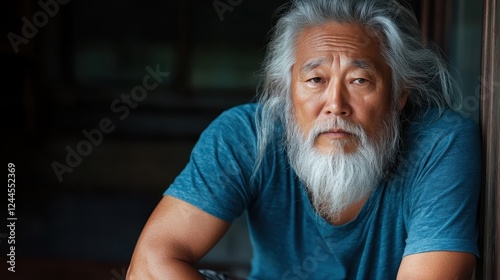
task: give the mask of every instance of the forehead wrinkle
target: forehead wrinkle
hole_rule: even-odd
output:
[[[353,30],[347,30],[341,27],[337,28],[332,28],[327,25],[320,27],[313,27],[302,32],[297,39],[296,44],[296,55],[301,55],[302,65],[298,70],[302,72],[310,71],[324,65],[325,66],[341,67],[342,61],[345,61],[345,66],[374,71],[381,70],[383,66],[380,60],[381,58],[379,42],[363,29],[358,28]]]
[[[319,36],[314,36],[305,39],[303,44],[307,46],[323,49],[324,48],[344,48],[348,50],[359,50],[363,49],[367,47],[366,41],[360,41],[358,37],[348,36],[343,36],[327,34],[323,34]]]

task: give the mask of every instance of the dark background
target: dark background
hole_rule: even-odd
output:
[[[1,32],[0,61],[2,68],[1,81],[5,163],[14,163],[16,167],[16,274],[4,274],[8,266],[4,260],[0,266],[0,279],[74,279],[125,279],[124,274],[142,227],[164,191],[188,161],[190,151],[202,130],[222,111],[235,105],[253,101],[259,78],[259,71],[277,8],[287,1],[273,0],[220,1],[96,0],[49,1],[53,15],[49,15],[37,0],[3,1],[0,5]],[[473,95],[479,70],[479,43],[470,42],[470,36],[480,36],[481,6],[475,1],[458,0],[448,3],[446,12],[431,8],[424,14],[421,1],[409,1],[421,21],[424,17],[430,20],[429,39],[439,44],[465,78],[466,94]],[[250,250],[244,222],[238,220],[220,245],[202,261],[202,265],[222,269],[228,269],[244,275],[249,267]],[[130,95],[136,86],[142,86],[148,67],[168,73],[168,77],[133,107],[127,115],[111,106],[116,102],[122,107],[121,94]],[[7,228],[0,228],[1,261],[7,254]],[[82,130],[102,133],[95,145],[83,147],[88,139]],[[100,122],[108,118],[115,130],[107,133],[100,128]],[[78,152],[79,147],[85,154],[79,159],[68,155],[70,150]],[[54,166],[69,168],[58,179]],[[24,37],[21,44],[12,43],[13,34]],[[471,55],[466,64],[459,58],[465,51]],[[27,28],[26,21],[34,25],[37,31]],[[436,20],[449,12],[447,21]],[[466,112],[475,117],[477,112],[472,109]]]

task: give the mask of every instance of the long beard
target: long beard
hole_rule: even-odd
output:
[[[382,180],[389,163],[395,159],[397,152],[400,128],[397,111],[392,109],[392,113],[380,125],[382,129],[375,136],[369,137],[359,124],[354,124],[337,117],[326,122],[316,124],[310,131],[308,136],[304,137],[297,123],[293,118],[293,113],[286,117],[286,144],[290,163],[297,175],[304,183],[316,212],[324,218],[334,221],[338,220],[341,213],[350,205],[366,197],[378,184]],[[342,129],[354,135],[353,140],[333,140],[334,146],[331,153],[321,153],[314,146],[315,141],[319,134],[332,129]],[[344,153],[344,146],[352,141],[358,149],[352,153]]]

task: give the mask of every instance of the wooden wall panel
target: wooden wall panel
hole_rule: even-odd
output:
[[[481,206],[481,225],[482,233],[481,244],[483,249],[482,258],[478,266],[478,279],[483,279],[487,280],[500,279],[500,202],[500,81],[500,0],[485,0],[484,5],[483,40],[482,68],[481,81],[481,122],[483,145],[483,184],[484,188]]]

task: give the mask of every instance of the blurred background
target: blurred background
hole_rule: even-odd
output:
[[[236,105],[254,101],[259,71],[278,7],[287,2],[280,0],[196,0],[174,1],[142,0],[40,0],[7,0],[0,3],[1,36],[0,51],[4,141],[2,157],[16,166],[16,273],[6,273],[8,264],[4,260],[0,266],[0,279],[123,279],[137,239],[149,215],[161,198],[165,190],[187,163],[191,149],[204,128],[224,110]],[[450,63],[450,67],[462,83],[465,103],[462,113],[478,120],[480,75],[482,1],[472,0],[406,1],[416,12],[427,40],[438,45]],[[236,221],[222,241],[200,262],[200,266],[231,271],[243,277],[248,272],[251,253],[244,217]],[[0,227],[1,261],[6,259],[8,229]]]

